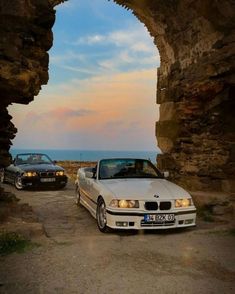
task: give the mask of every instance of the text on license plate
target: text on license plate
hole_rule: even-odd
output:
[[[173,214],[148,214],[144,215],[144,221],[147,222],[159,222],[159,223],[163,222],[167,222],[174,221],[175,219],[175,215]]]
[[[41,178],[40,181],[43,182],[55,182],[56,179],[54,178]]]

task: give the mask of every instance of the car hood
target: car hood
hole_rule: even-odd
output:
[[[172,199],[191,197],[189,193],[182,188],[175,184],[165,179],[118,179],[116,180],[103,180],[101,181],[105,188],[109,190],[110,194],[111,192],[115,198],[133,200],[131,199],[141,200]]]
[[[26,164],[22,165],[18,165],[19,168],[24,171],[43,171],[41,172],[46,171],[61,171],[65,170],[61,167],[57,165],[49,164]]]

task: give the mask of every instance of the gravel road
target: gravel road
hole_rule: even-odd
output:
[[[235,237],[225,231],[220,227],[200,221],[196,228],[188,230],[127,232],[117,231],[107,234],[103,234],[98,231],[95,220],[91,216],[83,207],[76,207],[74,200],[74,185],[70,183],[64,190],[54,191],[17,191],[9,185],[3,185],[7,190],[15,192],[21,203],[29,203],[32,207],[44,226],[47,237],[39,237],[38,242],[42,245],[22,254],[16,253],[0,258],[0,293],[30,293],[34,294],[51,293],[98,293],[102,294],[109,293],[175,293],[227,293],[235,293]]]

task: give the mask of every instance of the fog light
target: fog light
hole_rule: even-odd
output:
[[[116,226],[123,227],[127,227],[128,226],[128,222],[116,222]]]
[[[192,224],[194,220],[192,219],[187,219],[189,220],[185,220],[185,224]]]

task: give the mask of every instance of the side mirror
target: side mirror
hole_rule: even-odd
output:
[[[93,172],[87,171],[86,170],[85,175],[87,178],[93,178]]]
[[[55,160],[52,162],[55,164],[57,164],[57,161]]]
[[[169,176],[169,171],[167,171],[163,172],[163,174],[164,178],[168,178]]]

